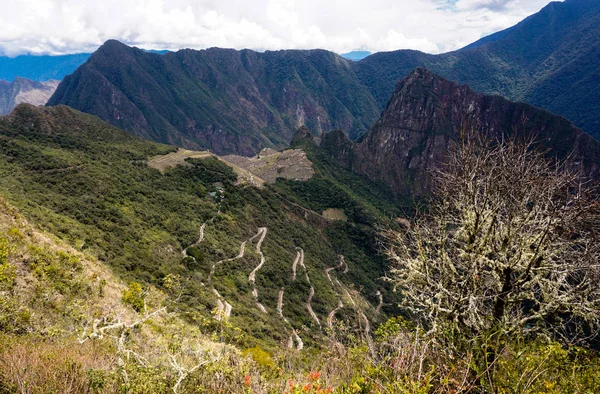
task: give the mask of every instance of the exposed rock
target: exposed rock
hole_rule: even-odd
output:
[[[419,68],[399,83],[381,118],[358,144],[352,144],[341,132],[334,132],[323,136],[321,146],[342,164],[358,173],[388,184],[397,195],[415,194],[420,195],[426,194],[431,188],[431,179],[427,172],[442,163],[450,145],[460,138],[461,129],[469,127],[494,137],[516,133],[536,137],[542,149],[551,149],[549,154],[560,159],[571,158],[572,165],[581,167],[587,175],[600,178],[600,144],[564,118],[522,103],[513,103],[499,96],[489,96],[474,92],[467,86],[448,81],[425,69]]]
[[[314,170],[312,164],[303,150],[299,149],[291,149],[280,152],[267,148],[260,152],[259,155],[250,158],[242,156],[230,155],[222,157],[226,162],[235,164],[237,166],[245,169],[263,180],[267,183],[274,183],[278,177],[292,180],[303,181],[311,179],[314,174]]]
[[[37,106],[41,105],[45,105],[58,86],[61,81],[52,80],[45,82],[38,82],[23,78],[18,77],[12,82],[0,81],[0,115],[8,114],[18,105],[23,103],[30,104]]]

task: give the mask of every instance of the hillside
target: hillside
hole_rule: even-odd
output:
[[[186,289],[177,306],[193,319],[211,319],[215,311],[229,315],[233,324],[244,329],[244,346],[256,344],[270,348],[285,346],[295,329],[306,347],[319,347],[325,330],[333,317],[342,320],[359,310],[364,320],[348,323],[359,330],[381,321],[393,303],[394,296],[380,279],[385,269],[385,261],[376,248],[376,226],[385,222],[383,212],[398,214],[399,208],[389,202],[389,193],[346,171],[321,163],[314,151],[306,151],[314,169],[312,175],[302,181],[280,179],[261,188],[239,183],[233,169],[216,158],[190,158],[182,165],[160,171],[149,166],[147,160],[174,152],[175,148],[144,141],[104,123],[98,119],[63,106],[41,109],[21,104],[11,115],[0,119],[0,192],[35,224],[67,241],[79,250],[92,255],[108,265],[125,281],[134,280],[160,287],[167,275],[180,275]],[[334,283],[328,269],[340,265],[340,259],[345,262]],[[326,210],[342,211],[344,220],[325,217]],[[283,155],[266,155],[266,161],[282,162]],[[384,309],[380,311],[378,292],[383,293]],[[342,298],[346,308],[335,309]],[[259,165],[256,170],[264,172],[264,165]]]
[[[10,83],[0,80],[0,115],[4,115],[10,113],[18,104],[25,103],[35,105],[45,105],[56,89],[60,81],[52,80],[44,82],[38,82],[18,77]]]
[[[97,116],[113,125],[150,140],[178,145],[189,149],[208,148],[217,153],[255,154],[265,147],[286,147],[298,126],[306,125],[318,133],[335,128],[343,128],[356,137],[375,120],[378,113],[377,106],[364,87],[360,84],[349,63],[338,55],[323,50],[303,51],[281,51],[260,53],[247,50],[239,51],[214,48],[202,51],[186,50],[160,55],[129,47],[116,41],[108,41],[83,65],[73,74],[65,78],[48,104],[65,104]]]
[[[399,83],[381,118],[358,143],[353,143],[341,132],[331,132],[322,137],[321,147],[340,164],[350,168],[357,173],[386,184],[398,195],[426,195],[431,189],[430,171],[443,163],[448,150],[460,137],[465,128],[472,128],[493,138],[517,134],[527,139],[535,137],[540,150],[548,150],[548,155],[563,160],[569,158],[571,165],[594,179],[600,178],[600,142],[596,141],[564,118],[522,103],[513,103],[499,96],[484,95],[473,91],[468,86],[449,81],[425,69],[418,68]]]

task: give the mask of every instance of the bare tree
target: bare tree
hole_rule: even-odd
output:
[[[512,138],[500,141],[489,140],[476,133],[470,133],[449,152],[446,164],[434,174],[436,190],[427,211],[405,231],[389,233],[391,243],[387,253],[395,266],[391,280],[403,291],[403,306],[431,333],[444,334],[465,339],[481,337],[492,333],[506,336],[514,334],[546,335],[554,337],[568,328],[571,339],[584,332],[593,333],[600,320],[600,271],[599,206],[590,189],[569,166],[546,158],[548,152],[536,151],[534,143]],[[574,333],[579,324],[585,328]]]

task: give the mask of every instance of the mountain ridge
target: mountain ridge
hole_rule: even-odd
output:
[[[432,181],[428,173],[442,163],[449,147],[459,140],[463,127],[471,128],[492,138],[499,138],[515,134],[523,136],[527,139],[536,137],[536,142],[542,150],[550,150],[549,154],[560,160],[568,159],[576,171],[580,166],[585,175],[596,180],[600,178],[600,143],[575,126],[567,119],[524,103],[511,102],[500,96],[485,95],[471,90],[468,86],[447,80],[423,68],[419,68],[399,82],[381,117],[359,142],[353,143],[340,131],[323,135],[320,145],[339,163],[359,174],[386,183],[398,195],[425,195],[432,189]]]
[[[110,40],[72,75],[64,79],[48,105],[65,104],[93,114],[118,127],[149,139],[193,149],[208,148],[220,153],[256,154],[264,147],[284,148],[290,142],[296,129],[303,124],[317,134],[333,129],[344,129],[353,140],[358,138],[378,119],[398,81],[418,67],[424,67],[450,80],[469,84],[474,90],[489,94],[499,94],[513,101],[523,101],[566,117],[576,125],[600,139],[600,88],[600,5],[588,0],[573,0],[562,3],[553,2],[518,24],[460,50],[444,54],[432,55],[412,50],[375,53],[357,62],[346,60],[334,53],[322,50],[256,51],[212,48],[199,51],[185,49],[158,57]]]
[[[374,120],[378,112],[376,105],[354,75],[347,61],[335,54],[323,50],[301,51],[271,51],[263,53],[213,48],[201,51],[182,50],[160,56],[146,53],[112,40],[106,43],[83,65],[73,74],[65,78],[50,101],[49,106],[62,103],[99,116],[113,125],[152,140],[178,144],[193,149],[209,147],[217,153],[231,153],[254,154],[264,147],[286,146],[297,127],[305,123],[317,132],[339,127],[350,131],[367,129],[369,121]],[[328,79],[338,85],[341,94],[328,90]],[[361,120],[352,113],[364,113],[367,117]],[[351,95],[342,86],[351,87],[355,93]],[[115,64],[112,60],[115,56],[120,60]],[[322,92],[317,96],[312,95],[316,91]]]

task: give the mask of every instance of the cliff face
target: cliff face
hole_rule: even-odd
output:
[[[264,147],[286,147],[298,126],[306,125],[317,133],[335,128],[342,128],[354,136],[363,132],[376,120],[379,110],[374,100],[359,82],[348,62],[339,56],[323,50],[266,52],[240,51],[215,48],[201,51],[187,50],[159,55],[129,47],[116,41],[108,41],[83,65],[73,74],[65,78],[48,105],[64,104],[95,115],[114,125],[144,138],[191,148],[209,148],[217,153],[236,153],[248,155],[256,153]]]
[[[25,103],[35,105],[45,105],[56,89],[61,81],[52,80],[44,82],[38,82],[23,78],[18,77],[12,82],[8,82],[0,80],[0,115],[9,114],[18,104]]]
[[[461,129],[469,127],[494,137],[516,133],[531,136],[536,135],[542,149],[551,149],[550,154],[559,158],[573,157],[573,165],[581,165],[586,173],[594,177],[600,177],[600,144],[564,118],[522,103],[513,103],[499,96],[489,96],[474,92],[467,86],[448,81],[425,69],[419,68],[400,82],[381,117],[359,143],[353,144],[338,133],[322,137],[322,147],[341,163],[358,173],[388,184],[397,195],[413,194],[422,195],[432,188],[428,171],[442,163],[452,143],[460,138]]]

